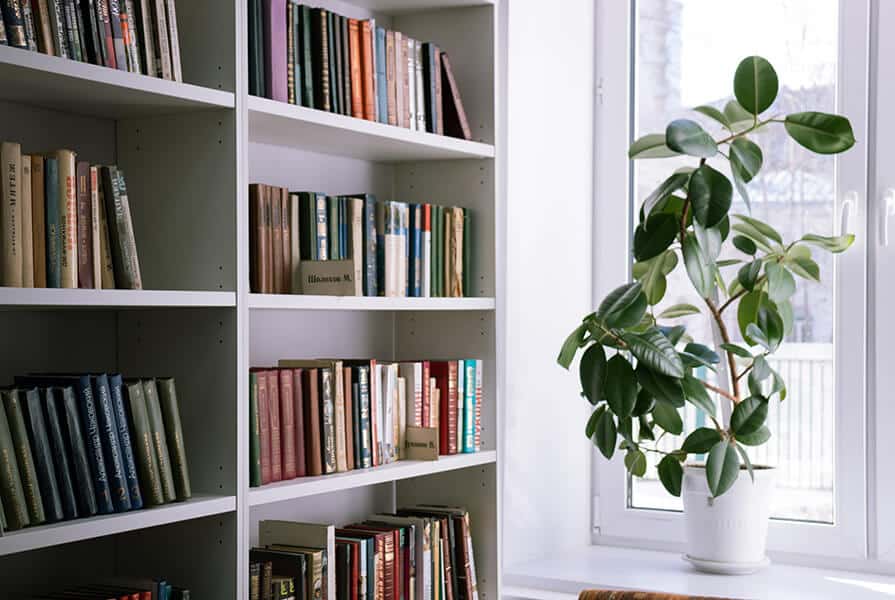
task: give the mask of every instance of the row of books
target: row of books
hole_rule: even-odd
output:
[[[481,450],[481,416],[483,397],[483,362],[474,358],[442,361],[384,362],[369,360],[280,360],[277,368],[252,368],[250,373],[250,484],[254,487],[272,482],[380,466],[405,458],[407,427],[438,429],[437,443],[440,454],[472,453]]]
[[[0,266],[0,284],[13,287],[100,288],[142,289],[142,282],[124,174],[119,167],[94,165],[80,160],[74,151],[65,149],[43,154],[22,154],[20,143],[3,142],[0,148],[0,162],[4,175],[0,184],[0,218],[2,245],[2,262]]]
[[[312,8],[295,0],[249,0],[249,65],[250,93],[261,97],[411,129],[471,140],[471,132],[449,57],[435,43],[418,41],[404,34],[377,26],[374,19],[361,20],[348,18],[323,8]]]
[[[27,596],[31,600],[186,600],[190,600],[191,594],[189,589],[173,585],[165,579],[149,579],[126,577],[113,577],[99,580],[89,584],[83,584],[57,592]]]
[[[250,600],[309,600],[327,598],[327,584],[330,570],[334,568],[336,600],[478,600],[477,579],[469,513],[465,508],[435,505],[417,505],[398,510],[394,513],[373,515],[367,520],[342,527],[271,521],[261,521],[260,546],[250,550]],[[331,534],[335,535],[335,557],[327,556],[328,549],[319,542]]]
[[[170,80],[182,81],[182,73],[175,0],[3,0],[0,28],[0,45],[7,45],[45,54]]]
[[[359,296],[461,297],[471,295],[472,210],[464,208],[392,201],[378,201],[373,194],[334,196],[316,192],[291,192],[285,188],[251,183],[249,192],[250,206],[250,254],[251,290],[260,293],[335,293],[328,288],[318,288],[316,261],[349,261],[346,275],[353,283],[347,291]]]
[[[174,378],[124,380],[120,374],[98,375],[30,375],[15,378],[15,387],[0,391],[4,407],[0,412],[0,497],[3,530],[16,530],[26,526],[131,510],[191,498],[191,487]]]

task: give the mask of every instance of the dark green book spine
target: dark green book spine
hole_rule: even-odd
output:
[[[53,429],[52,414],[57,416],[62,436],[62,448],[64,461],[66,465],[79,516],[92,516],[98,513],[96,497],[86,448],[79,418],[75,393],[72,387],[53,388],[52,393],[47,393],[46,398],[47,411],[51,430]],[[57,469],[62,470],[61,461],[57,461]],[[60,483],[63,493],[66,484]]]
[[[132,509],[116,421],[107,375],[103,375],[91,377],[94,395],[96,401],[99,432],[101,439],[112,500],[116,511],[121,513]]]
[[[127,381],[124,386],[131,422],[132,439],[141,483],[142,496],[146,505],[159,505],[165,503],[158,462],[154,448],[152,432],[150,427],[143,385],[140,380]]]
[[[302,79],[302,60],[300,42],[301,27],[299,6],[295,0],[291,0],[287,7],[292,20],[290,21],[293,44],[292,42],[291,57],[292,61],[294,94],[295,104],[302,105],[302,90],[303,86]]]
[[[24,390],[24,401],[26,424],[31,442],[33,457],[46,518],[50,522],[62,521],[66,516],[63,511],[62,501],[57,481],[57,473],[54,465],[53,456],[43,412],[40,392],[37,387]]]
[[[4,407],[0,406],[0,495],[2,499],[6,521],[4,528],[10,530],[18,530],[30,524],[30,519],[15,450],[15,446]]]
[[[311,20],[311,11],[309,7],[305,5],[299,5],[301,31],[299,40],[301,56],[302,80],[302,101],[303,105],[311,108],[315,108],[314,77],[312,66]]]
[[[131,217],[125,189],[123,185],[123,177],[116,166],[101,167],[102,177],[103,193],[110,237],[110,250],[112,255],[115,278],[119,288],[126,289],[140,289],[142,286],[131,221]]]
[[[45,162],[45,183],[44,187],[46,207],[45,213],[46,223],[46,260],[47,286],[51,288],[58,288],[62,286],[61,257],[62,242],[61,233],[61,225],[59,217],[59,181],[58,158],[46,157]]]
[[[312,23],[311,28],[311,39],[314,81],[315,107],[325,111],[331,111],[331,99],[327,23],[327,13],[325,9],[313,8],[311,12]]]
[[[118,438],[122,456],[122,464],[126,481],[132,509],[141,509],[143,504],[132,441],[124,404],[123,393],[123,382],[120,374],[108,375],[108,385],[117,428]]]
[[[178,500],[187,500],[192,496],[189,472],[187,462],[187,456],[174,378],[159,378],[157,382],[157,387],[167,439],[176,493]]]
[[[19,396],[19,389],[2,390],[2,397],[20,471],[21,479],[29,515],[30,525],[37,525],[45,522],[46,518],[37,475],[26,427],[24,413]]]
[[[330,111],[336,113],[340,113],[340,104],[341,100],[338,91],[338,84],[339,80],[335,34],[334,15],[333,11],[326,11],[326,39],[329,70]]]
[[[250,442],[249,446],[250,456],[250,487],[258,487],[262,485],[261,472],[260,447],[260,430],[257,381],[257,374],[251,371],[249,375],[250,393],[250,412],[249,416],[250,424]]]
[[[342,54],[342,78],[341,87],[344,101],[342,106],[344,115],[352,116],[351,97],[351,77],[350,54],[350,45],[348,23],[348,18],[344,16],[339,16],[339,20],[341,28]]]
[[[172,470],[165,427],[160,405],[156,382],[154,379],[143,380],[144,394],[146,401],[148,420],[161,477],[161,484],[165,500],[171,502],[177,499]]]
[[[327,224],[329,244],[329,260],[341,260],[340,249],[340,241],[339,228],[340,224],[339,217],[339,198],[335,196],[327,196]]]
[[[437,47],[431,43],[427,42],[422,44],[423,60],[423,76],[425,105],[426,131],[432,133],[437,133],[436,79],[436,75]]]
[[[471,226],[471,212],[468,208],[463,208],[463,220],[462,259],[463,277],[462,282],[463,292],[463,296],[468,297],[472,296],[472,281],[473,281],[471,269],[471,241],[472,237]]]

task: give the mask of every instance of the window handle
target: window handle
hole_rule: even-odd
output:
[[[839,235],[847,235],[850,231],[850,220],[852,212],[857,209],[858,193],[855,191],[849,191],[844,196],[840,210],[840,228]]]
[[[883,247],[889,246],[889,223],[890,217],[895,216],[895,188],[887,188],[881,198],[880,237]]]

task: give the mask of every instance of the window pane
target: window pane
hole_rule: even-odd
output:
[[[766,57],[775,67],[781,82],[780,94],[768,114],[785,114],[807,109],[836,112],[838,5],[837,0],[755,0],[747,3],[724,0],[638,0],[637,5],[634,119],[635,136],[662,131],[670,120],[684,116],[701,122],[717,138],[720,133],[718,124],[686,109],[706,103],[721,109],[732,96],[732,75],[740,59],[755,54]],[[799,280],[800,290],[792,299],[794,327],[786,342],[770,362],[787,381],[789,394],[782,404],[772,400],[768,423],[773,436],[768,444],[752,452],[752,461],[778,467],[778,487],[772,513],[777,518],[833,522],[834,317],[833,260],[829,254],[817,252],[813,256],[821,266],[822,284]],[[790,241],[809,231],[831,236],[834,232],[835,158],[813,155],[791,141],[780,126],[754,136],[764,150],[764,167],[749,187],[753,216],[774,225]],[[632,209],[676,167],[694,164],[694,159],[635,161]],[[680,500],[666,494],[651,468],[652,479],[633,481],[628,502],[632,507],[680,510]],[[695,295],[682,267],[668,280],[668,292],[656,311],[679,302],[693,302]],[[712,341],[710,323],[698,315],[685,319],[689,334],[700,341]],[[741,341],[734,310],[724,314],[732,336]],[[742,200],[736,196],[731,214],[748,212]],[[688,425],[698,427],[700,417],[688,406]],[[727,282],[736,277],[736,266],[721,270]],[[662,448],[678,447],[680,440],[663,439]],[[727,163],[723,160],[712,163],[719,169]]]

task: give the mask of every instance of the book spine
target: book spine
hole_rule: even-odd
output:
[[[292,61],[291,71],[293,78],[293,86],[295,102],[296,105],[303,105],[303,79],[301,45],[301,28],[300,7],[297,0],[289,0],[287,7],[287,12],[291,19],[290,30],[292,34],[293,42],[292,49],[289,54]]]
[[[258,487],[262,485],[261,472],[261,454],[260,421],[258,397],[258,377],[256,372],[250,372],[249,375],[249,428],[250,436],[249,443],[250,465],[250,487]]]
[[[170,60],[173,80],[179,82],[183,82],[181,57],[176,12],[176,4],[174,0],[167,0],[166,4],[167,12],[166,16],[169,35],[168,35],[170,54]]]
[[[462,284],[462,296],[472,296],[472,290],[471,249],[471,242],[472,236],[471,227],[472,217],[470,209],[462,208],[462,219],[463,229],[461,239],[462,274],[461,280]]]
[[[91,202],[89,182],[89,163],[79,161],[76,165],[77,222],[78,262],[77,266],[78,278],[78,287],[89,289],[94,288],[93,271],[93,243],[92,236],[93,232]]]
[[[281,481],[283,477],[282,434],[281,426],[280,407],[279,380],[276,371],[268,371],[267,380],[271,458],[271,481]]]
[[[343,76],[342,72],[341,39],[340,40],[341,33],[340,16],[330,11],[328,14],[328,25],[330,64],[331,86],[331,90],[333,98],[333,112],[343,114],[343,105],[345,104],[344,91],[342,87]]]
[[[9,286],[22,287],[23,283],[22,233],[21,204],[22,158],[20,144],[11,142],[3,142],[0,146],[0,161],[2,161],[2,184],[0,188],[2,192],[2,210],[0,216],[2,223],[3,249],[2,274],[2,285]]]
[[[355,469],[355,443],[354,439],[355,407],[355,397],[353,391],[353,385],[350,367],[341,367],[344,402],[344,440],[347,468],[348,472]]]
[[[263,371],[255,372],[257,384],[257,391],[259,418],[258,420],[259,426],[260,450],[259,454],[261,474],[261,485],[266,484],[272,481],[271,457],[270,416],[270,400],[267,382],[268,381],[267,372]]]
[[[47,0],[31,0],[32,11],[35,22],[35,29],[39,51],[50,56],[57,55],[56,49],[54,41],[53,30],[50,19],[51,14]]]
[[[107,384],[115,420],[122,461],[122,466],[132,510],[143,508],[143,500],[140,487],[130,428],[128,424],[123,393],[123,382],[120,374],[107,375]],[[102,375],[97,378],[100,387],[102,384]]]
[[[173,80],[172,57],[168,29],[165,0],[153,0],[152,10],[155,27],[155,38],[157,41],[157,58],[158,64],[156,70],[161,73],[162,77],[167,80]]]
[[[161,410],[156,380],[152,379],[143,380],[144,396],[146,401],[148,420],[152,436],[153,446],[158,462],[162,490],[165,501],[171,502],[177,499],[176,492],[168,447],[167,435]]]
[[[386,50],[385,54],[386,68],[387,121],[391,125],[397,125],[397,114],[396,61],[395,32],[391,31],[386,31]]]
[[[122,450],[109,383],[106,375],[100,375],[93,378],[95,396],[98,409],[97,415],[100,432],[113,503],[117,512],[129,511],[132,507]]]
[[[392,60],[394,60],[394,88],[395,102],[394,100],[396,125],[400,127],[407,128],[407,115],[406,117],[407,105],[406,93],[407,80],[406,39],[402,33],[396,31],[394,34],[394,55]]]
[[[426,42],[422,44],[423,73],[424,91],[424,100],[426,108],[426,131],[433,133],[437,132],[437,117],[435,109],[435,73],[436,51],[434,44]]]
[[[292,242],[291,239],[292,235],[290,211],[290,201],[288,191],[284,188],[279,188],[281,219],[280,217],[281,228],[283,263],[282,269],[280,293],[291,293],[293,284],[292,278],[293,268]]]
[[[327,10],[321,9],[312,9],[312,16],[313,22],[311,26],[313,51],[315,70],[315,107],[328,112],[332,110],[332,106],[329,63],[328,28]]]
[[[303,105],[312,108],[319,107],[316,103],[314,84],[315,80],[315,74],[313,69],[314,61],[314,57],[312,41],[312,15],[310,7],[303,5],[299,5],[301,33],[300,40],[302,63],[303,93],[302,93]]]
[[[318,384],[319,380],[317,369],[307,369],[302,372],[303,393],[304,399],[305,447],[306,470],[307,474],[312,476],[321,475],[323,471],[322,461],[321,424],[320,412],[321,406]]]
[[[426,104],[425,95],[426,84],[425,84],[423,52],[422,51],[422,43],[415,40],[414,47],[415,56],[414,60],[417,121],[417,130],[422,131],[427,131],[426,126],[428,111]]]
[[[53,459],[53,455],[44,418],[40,392],[36,387],[24,390],[24,410],[28,435],[30,439],[32,455],[45,516],[48,522],[62,521],[66,516],[63,511],[62,501],[57,481],[57,474]]]
[[[142,289],[142,284],[128,200],[122,172],[116,166],[102,167],[103,177],[104,197],[109,223],[111,250],[116,281],[119,287],[126,289]]]
[[[139,380],[127,381],[125,387],[131,420],[133,448],[139,470],[139,478],[142,483],[141,494],[146,505],[160,505],[165,503],[165,497],[162,487],[160,467],[154,445],[152,430],[150,424],[143,383]]]
[[[340,362],[336,361],[333,365],[332,373],[332,377],[334,385],[333,389],[334,412],[335,419],[334,426],[336,457],[336,468],[337,472],[344,472],[348,470],[347,462],[346,431],[346,411],[344,387],[344,373]]]
[[[77,212],[75,153],[69,150],[61,150],[57,152],[58,168],[58,198],[60,253],[61,287],[68,288],[78,288],[78,275]]]
[[[431,263],[432,259],[431,255],[432,245],[431,216],[431,205],[425,204],[421,206],[422,218],[421,241],[421,293],[423,297],[428,297],[432,296],[431,278]]]
[[[94,166],[89,166],[88,171],[90,215],[90,236],[91,240],[90,253],[92,258],[90,266],[93,289],[102,289],[102,249],[101,236],[100,213],[103,209],[100,203],[98,185],[99,181],[98,176],[98,169]]]
[[[295,30],[292,11],[290,9],[291,5],[288,0],[285,13],[286,23],[286,59],[287,81],[287,99],[289,104],[297,104],[296,99],[295,62],[294,61],[295,39],[294,34]]]
[[[327,197],[323,194],[315,194],[316,212],[316,237],[317,241],[316,254],[316,260],[328,260],[330,247],[327,230],[328,229],[327,220]]]
[[[18,462],[16,458],[16,448],[10,428],[5,409],[0,411],[0,494],[6,518],[5,528],[9,530],[18,530],[30,524],[29,513]]]
[[[138,31],[139,50],[143,52],[142,59],[143,73],[153,77],[158,76],[155,68],[156,62],[156,43],[154,39],[152,21],[152,13],[150,4],[150,0],[135,0],[135,7],[137,10],[136,19],[136,23]]]
[[[321,379],[321,432],[324,473],[329,474],[337,471],[336,459],[335,426],[335,394],[332,370],[328,368],[320,369]]]
[[[418,130],[418,121],[417,110],[418,112],[417,100],[416,67],[415,69],[416,57],[415,47],[417,42],[411,38],[407,38],[405,52],[407,85],[405,97],[407,101],[407,110],[408,126],[410,130]]]
[[[466,396],[466,381],[465,360],[456,360],[457,368],[457,419],[456,423],[457,447],[457,453],[464,453],[465,426],[464,424],[466,413],[466,408],[465,404]]]
[[[333,196],[326,196],[327,204],[327,237],[329,241],[329,260],[341,260],[340,249],[339,217],[338,208],[338,198]]]
[[[342,93],[343,97],[342,114],[349,116],[353,114],[352,102],[351,69],[351,51],[349,37],[348,22],[348,18],[343,16],[339,16],[342,52]]]
[[[50,21],[56,54],[56,55],[65,58],[71,58],[72,56],[68,43],[65,22],[65,5],[64,0],[49,0]]]
[[[423,283],[422,279],[423,275],[422,236],[423,206],[419,204],[412,205],[413,216],[412,245],[412,267],[411,271],[413,291],[413,296],[418,297],[423,297]]]
[[[119,0],[120,4],[120,15],[122,31],[128,62],[128,71],[135,73],[141,73],[142,69],[139,51],[138,51],[136,26],[133,0]]]
[[[378,296],[377,253],[376,208],[376,198],[372,195],[368,194],[363,197],[363,235],[364,285],[364,295],[369,296]]]
[[[475,374],[474,385],[474,411],[473,415],[474,423],[474,430],[473,451],[477,452],[481,450],[482,416],[483,382],[483,362],[480,358],[474,361]]]
[[[370,442],[372,466],[379,466],[382,462],[380,443],[380,432],[381,427],[379,422],[381,410],[381,376],[375,360],[371,360],[369,370],[369,396]]]
[[[355,296],[364,296],[365,279],[366,273],[364,235],[364,202],[362,198],[351,197],[346,199],[348,206],[350,228],[349,245],[349,255],[353,261],[354,270]]]
[[[25,28],[24,17],[20,0],[2,0],[2,16],[5,23],[7,43],[9,46],[26,49],[28,48],[27,38]]]
[[[104,188],[102,181],[101,171],[101,167],[91,167],[97,174],[97,209],[99,216],[99,246],[100,268],[101,273],[100,282],[102,289],[115,289],[116,287],[111,247],[110,234],[107,216]]]
[[[96,32],[99,45],[98,60],[97,64],[112,68],[116,68],[114,62],[114,42],[111,33],[111,24],[109,21],[108,0],[94,0],[93,5],[96,18]]]
[[[114,508],[103,449],[103,443],[95,398],[90,383],[89,377],[83,376],[78,378],[77,384],[78,408],[85,437],[88,445],[87,452],[91,470],[97,508],[97,512],[104,514],[114,512]],[[69,422],[71,425],[71,417],[69,413]]]
[[[43,288],[47,287],[46,272],[46,207],[45,184],[45,158],[39,155],[31,155],[31,210],[32,262],[33,273],[32,278],[34,287]]]
[[[375,32],[376,87],[377,111],[377,120],[381,123],[388,123],[388,94],[386,33],[384,28],[380,27],[376,27]]]
[[[21,177],[19,194],[21,225],[20,223],[22,260],[22,286],[27,287],[34,287],[34,263],[32,221],[32,178],[31,171],[32,157],[28,155],[21,155]]]
[[[157,386],[164,424],[168,440],[168,446],[171,462],[177,499],[182,501],[192,497],[191,486],[187,461],[187,455],[174,377],[166,377],[157,379]]]
[[[374,68],[374,51],[372,23],[371,20],[365,20],[360,22],[361,42],[361,53],[363,96],[363,118],[371,121],[376,120],[376,110],[377,100],[374,91],[374,83],[376,75]]]
[[[361,366],[357,368],[358,378],[359,404],[360,455],[362,468],[368,468],[373,466],[372,457],[372,449],[370,408],[371,402],[370,377],[370,370],[369,366]]]
[[[283,249],[283,236],[282,219],[281,198],[278,188],[268,187],[270,198],[271,231],[272,279],[272,287],[271,291],[275,293],[282,293],[283,289],[284,258]]]
[[[80,0],[79,5],[84,26],[82,32],[84,36],[86,52],[88,60],[93,64],[100,65],[104,65],[104,60],[102,54],[102,44],[99,35],[99,24],[97,18],[97,13],[94,0]]]
[[[352,417],[352,432],[354,467],[358,469],[363,468],[362,445],[361,397],[360,392],[360,387],[358,379],[358,368],[350,367],[351,375]]]
[[[293,395],[293,412],[295,436],[294,437],[294,444],[296,477],[304,477],[307,473],[306,463],[305,440],[306,432],[304,419],[305,411],[304,405],[305,401],[302,379],[302,369],[295,369],[291,371]]]
[[[436,115],[435,122],[435,134],[444,135],[443,93],[442,88],[442,74],[441,51],[438,47],[434,47],[434,91],[435,97],[433,109]]]
[[[28,510],[30,525],[45,523],[46,519],[39,482],[26,428],[24,413],[19,396],[19,389],[1,391],[2,396],[16,457],[20,472],[22,485]]]
[[[21,0],[22,8],[22,13],[25,29],[25,30],[28,51],[38,52],[38,47],[37,40],[38,38],[35,26],[35,22],[32,7],[32,0]]]
[[[279,400],[281,444],[282,470],[282,477],[287,480],[296,478],[295,445],[296,433],[295,429],[294,406],[293,373],[291,369],[280,369],[274,372],[274,376],[279,376]]]
[[[450,263],[450,296],[459,298],[465,296],[463,265],[464,216],[464,212],[462,208],[454,206],[451,210],[450,245],[451,253],[449,257]]]
[[[468,453],[475,452],[475,447],[476,381],[476,360],[467,358],[464,362],[465,371],[464,384],[465,397],[464,402],[463,431],[463,452]]]
[[[351,116],[358,118],[364,118],[364,91],[363,68],[362,37],[360,23],[357,19],[348,19],[349,36],[351,93]]]
[[[70,53],[72,59],[81,62],[85,62],[85,57],[80,42],[80,38],[75,5],[75,0],[65,0],[63,7],[66,37]]]
[[[124,38],[124,34],[122,30],[121,9],[121,4],[122,0],[108,0],[109,10],[109,20],[112,33],[113,49],[115,58],[116,68],[124,71],[128,71],[128,62]]]
[[[443,126],[446,135],[468,140],[472,139],[471,131],[449,58],[446,53],[441,51],[442,75],[443,99],[443,107],[445,114]]]

